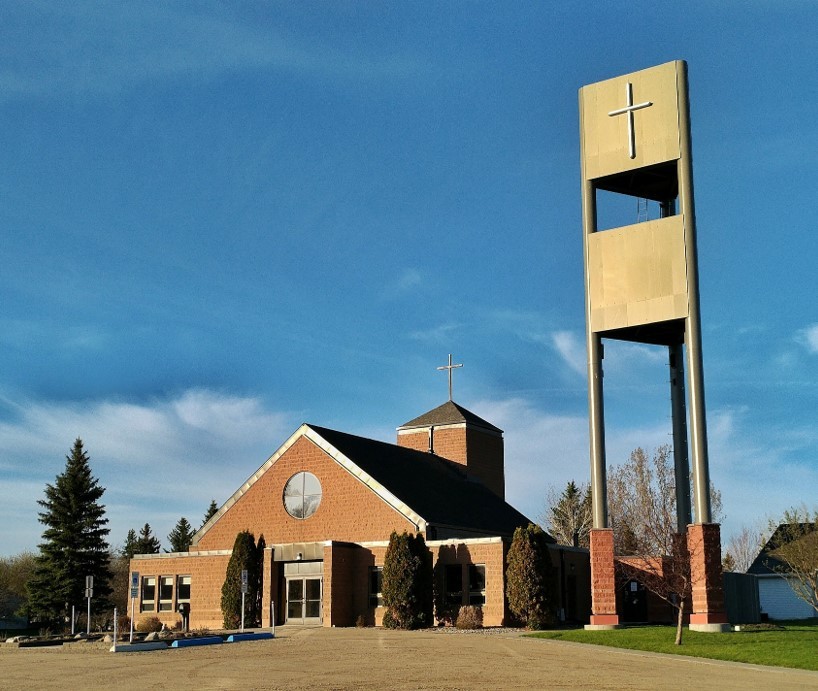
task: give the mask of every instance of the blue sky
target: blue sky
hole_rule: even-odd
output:
[[[816,196],[818,4],[793,2],[590,3],[377,2],[219,3],[4,3],[0,25],[0,483],[0,555],[36,547],[42,531],[36,501],[61,470],[75,436],[82,436],[103,486],[114,546],[147,521],[162,541],[182,514],[197,526],[212,497],[221,503],[304,421],[391,441],[398,425],[447,400],[446,376],[435,368],[455,354],[455,400],[505,430],[508,499],[531,518],[540,515],[548,488],[588,478],[577,90],[581,85],[680,58],[689,62],[706,385],[712,478],[724,495],[724,535],[818,495],[818,345]],[[664,349],[609,343],[605,360],[609,464],[620,463],[635,446],[654,447],[671,439]],[[636,208],[615,211],[635,222]]]

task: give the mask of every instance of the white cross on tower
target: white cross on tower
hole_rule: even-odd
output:
[[[449,354],[448,359],[448,365],[444,366],[437,367],[438,370],[448,370],[449,401],[452,401],[452,387],[453,377],[452,373],[453,369],[462,367],[464,364],[452,364],[452,354]]]
[[[636,154],[635,149],[634,118],[633,111],[652,106],[652,102],[647,101],[639,104],[633,104],[633,90],[632,83],[627,82],[626,87],[626,106],[609,112],[607,116],[617,116],[623,114],[627,114],[628,124],[629,150],[629,158],[634,159]]]

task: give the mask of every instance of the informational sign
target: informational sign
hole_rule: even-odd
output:
[[[133,571],[135,572],[131,572],[131,578],[130,597],[133,599],[137,598],[139,593],[139,572]]]
[[[246,594],[249,592],[248,579],[248,572],[246,569],[241,571],[241,590],[242,594]]]

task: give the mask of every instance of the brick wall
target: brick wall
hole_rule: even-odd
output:
[[[433,437],[434,454],[465,466],[468,472],[479,479],[501,498],[505,499],[504,462],[504,445],[502,436],[487,432],[464,424],[435,427]],[[421,451],[429,451],[429,427],[409,431],[401,430],[397,439],[397,445]]]
[[[590,533],[591,589],[592,597],[592,614],[590,620],[592,625],[618,625],[616,593],[616,582],[613,531],[609,529],[593,529]]]
[[[505,599],[505,561],[508,545],[499,538],[473,540],[468,543],[456,541],[431,541],[427,543],[432,555],[436,579],[442,579],[444,566],[458,564],[464,567],[463,576],[464,592],[462,604],[468,604],[467,573],[465,567],[469,564],[481,564],[486,566],[486,579],[485,602],[483,609],[485,626],[501,626],[508,620],[508,614]],[[335,608],[339,597],[346,597],[350,603],[350,609],[343,619],[333,616],[330,623],[325,615],[324,625],[353,625],[360,614],[368,625],[381,625],[385,608],[371,606],[369,600],[369,578],[372,567],[383,567],[387,543],[355,545],[353,561],[344,554],[344,569],[341,573],[348,590],[338,591],[334,567],[331,599],[328,599],[325,582],[325,607],[330,601]],[[332,545],[331,551],[339,550],[337,545]],[[353,564],[352,570],[346,571],[348,564]],[[325,561],[325,580],[328,569]],[[337,558],[333,555],[333,564]]]
[[[134,611],[134,625],[147,618],[158,617],[169,629],[182,620],[177,611],[177,576],[187,575],[191,577],[190,624],[191,629],[204,627],[213,629],[222,627],[221,598],[221,590],[225,577],[230,554],[209,555],[205,554],[142,555],[133,558],[130,563],[130,570],[140,572],[140,598],[141,596],[141,579],[147,576],[155,576],[157,580],[157,599],[159,578],[163,576],[174,576],[174,587],[171,611],[161,612],[157,611],[141,612],[140,600],[136,601]]]
[[[692,595],[692,610],[690,620],[691,624],[716,624],[727,623],[727,618],[724,600],[721,558],[720,528],[718,524],[693,524],[688,527],[688,549],[690,556]]]
[[[504,458],[504,445],[502,437],[487,433],[475,428],[468,428],[466,438],[468,460],[467,465],[470,473],[476,476],[500,498],[505,499]]]
[[[392,530],[413,531],[415,526],[387,504],[308,439],[303,437],[295,442],[219,519],[202,537],[194,550],[231,549],[237,533],[247,528],[257,537],[263,534],[267,544],[334,540],[354,542],[369,540],[387,539]],[[309,471],[319,479],[323,492],[322,500],[316,512],[306,520],[295,519],[285,511],[283,503],[284,486],[290,477],[300,471]]]
[[[323,625],[327,627],[334,626],[353,626],[356,622],[358,614],[354,589],[356,576],[358,578],[356,553],[361,549],[355,545],[333,543],[324,548],[323,614],[324,612]]]

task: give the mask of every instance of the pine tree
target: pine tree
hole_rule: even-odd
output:
[[[245,597],[245,624],[252,627],[258,623],[257,601],[258,597],[258,585],[260,581],[261,562],[253,534],[246,530],[237,534],[230,559],[228,563],[225,580],[222,587],[221,609],[223,616],[223,626],[227,629],[234,629],[238,627],[241,620],[242,605],[241,588],[241,570],[248,570],[248,591]],[[258,542],[263,543],[263,536]]]
[[[218,509],[217,503],[213,498],[204,516],[201,528],[209,521],[211,517],[217,513]]]
[[[138,551],[138,541],[136,533],[134,529],[129,529],[126,538],[125,543],[121,550],[122,557],[130,560]]]
[[[546,514],[546,527],[549,533],[561,544],[578,546],[588,548],[590,531],[592,524],[592,514],[590,486],[579,486],[572,480],[567,485],[565,489],[556,501],[552,503]]]
[[[151,527],[147,522],[143,527],[135,544],[136,554],[152,554],[159,553],[161,548],[161,544],[158,538],[153,535]]]
[[[107,600],[111,593],[108,544],[106,538],[109,533],[104,505],[98,503],[105,490],[92,475],[88,455],[84,450],[82,440],[77,438],[66,462],[65,471],[57,476],[53,485],[46,484],[45,499],[37,501],[43,509],[38,519],[46,526],[34,573],[27,585],[30,612],[32,617],[41,622],[56,622],[69,612],[72,605],[80,606],[84,603],[86,576],[94,576],[93,612],[107,607]]]
[[[421,534],[412,536],[404,532],[399,534],[393,530],[384,559],[383,574],[383,597],[386,610],[382,624],[387,628],[414,629],[432,626],[433,591],[432,558]]]
[[[515,531],[508,554],[506,575],[507,589],[506,593],[510,611],[530,628],[539,629],[552,625],[556,622],[555,589],[552,564],[543,531],[537,526],[530,524],[526,527],[518,527]]]
[[[193,536],[195,532],[185,517],[181,517],[172,531],[167,537],[170,544],[170,552],[185,552],[189,549]]]

